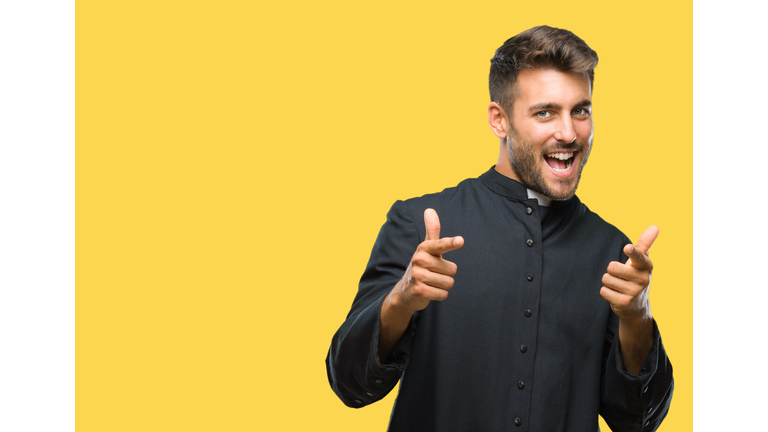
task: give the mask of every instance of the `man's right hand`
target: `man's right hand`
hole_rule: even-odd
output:
[[[411,312],[425,309],[431,300],[441,301],[446,299],[454,283],[453,277],[457,270],[457,265],[442,258],[442,254],[462,247],[464,243],[462,236],[440,238],[440,223],[439,218],[435,210],[430,208],[425,210],[424,217],[426,228],[426,238],[417,248],[403,277],[395,287],[390,295],[391,301],[395,306]]]
[[[440,223],[437,213],[432,209],[426,209],[424,215],[426,230],[426,238],[417,248],[403,277],[395,286],[382,304],[379,340],[378,348],[380,361],[384,364],[387,357],[404,333],[414,312],[426,308],[431,300],[441,301],[447,298],[448,294],[454,283],[453,277],[457,270],[456,264],[442,258],[442,254],[462,247],[465,241],[461,236],[439,239]]]

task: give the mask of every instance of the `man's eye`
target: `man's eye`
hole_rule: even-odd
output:
[[[576,109],[573,111],[574,115],[581,116],[585,116],[589,115],[589,111],[585,109],[581,108],[577,109]]]
[[[539,111],[541,112],[537,112],[536,115],[541,118],[546,118],[551,116],[551,113],[548,111]]]

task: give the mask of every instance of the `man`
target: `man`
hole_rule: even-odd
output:
[[[439,193],[394,203],[378,236],[348,317],[334,337],[326,362],[331,387],[346,405],[359,408],[383,398],[401,379],[400,391],[390,419],[390,431],[597,431],[599,413],[614,431],[655,430],[666,415],[672,395],[672,370],[650,310],[648,295],[652,266],[648,253],[660,230],[652,225],[640,237],[637,245],[582,204],[574,194],[591,149],[593,130],[591,95],[597,54],[570,31],[541,26],[526,31],[506,41],[491,60],[489,125],[501,142],[498,163],[482,175]]]

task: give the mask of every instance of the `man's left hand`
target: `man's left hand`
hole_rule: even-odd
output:
[[[609,263],[606,274],[602,278],[603,287],[600,292],[601,296],[610,303],[613,311],[624,321],[644,321],[651,318],[650,306],[648,298],[648,291],[653,265],[648,255],[649,250],[659,234],[659,228],[654,225],[647,228],[640,238],[636,247],[630,244],[624,247],[624,253],[630,258],[625,264],[615,261]]]

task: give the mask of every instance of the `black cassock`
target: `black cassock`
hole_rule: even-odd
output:
[[[441,192],[394,203],[375,243],[349,315],[334,336],[326,361],[331,388],[347,406],[359,408],[383,398],[401,380],[400,389],[389,423],[389,431],[598,431],[598,412],[614,431],[647,431],[656,429],[669,409],[673,387],[672,370],[654,321],[654,343],[638,377],[625,371],[618,344],[618,318],[599,293],[609,261],[627,262],[622,247],[631,242],[624,234],[592,212],[576,198],[560,202],[553,201],[542,221],[543,207],[527,195],[525,186],[491,169],[476,179],[469,179]],[[383,300],[404,273],[417,246],[425,239],[424,209],[435,208],[441,223],[440,237],[464,236],[465,246],[442,256],[458,265],[455,283],[446,301],[430,303],[427,308],[415,314],[405,334],[384,365],[380,363],[377,350],[380,314]]]

